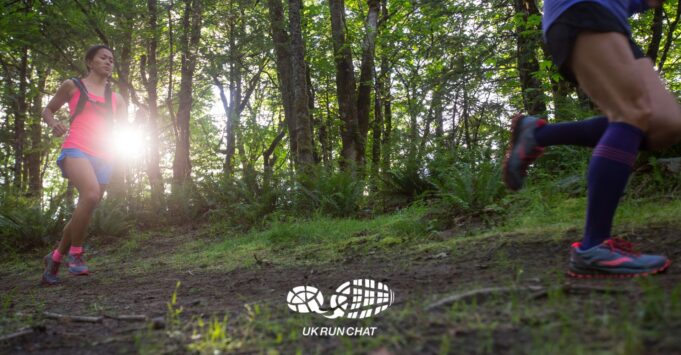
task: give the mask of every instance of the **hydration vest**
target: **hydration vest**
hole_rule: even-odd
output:
[[[112,91],[109,82],[106,83],[104,96],[105,100],[103,104],[100,102],[90,99],[88,93],[87,89],[80,78],[75,77],[71,79],[77,87],[80,93],[79,99],[77,103],[76,107],[73,113],[70,118],[70,123],[84,110],[85,104],[89,101],[94,105],[103,106],[106,112],[107,119],[112,120],[113,112],[112,95]]]

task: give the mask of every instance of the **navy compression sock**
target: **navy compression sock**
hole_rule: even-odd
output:
[[[543,147],[555,145],[572,145],[592,147],[596,146],[608,126],[608,119],[604,116],[597,116],[585,120],[573,122],[563,122],[543,125],[535,130],[535,138],[538,144]]]
[[[624,191],[644,135],[640,129],[626,123],[616,122],[608,124],[607,128],[593,151],[588,171],[588,202],[585,231],[583,240],[580,249],[585,250],[597,245],[610,238],[610,233],[615,212],[621,196]]]

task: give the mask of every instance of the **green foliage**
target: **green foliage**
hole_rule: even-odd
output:
[[[264,217],[273,211],[276,205],[277,198],[279,194],[279,190],[275,187],[265,191],[259,191],[256,186],[249,185],[244,180],[225,177],[218,178],[207,178],[200,188],[205,196],[206,202],[209,209],[208,216],[210,220],[222,223],[230,227],[244,231],[261,223]]]
[[[89,227],[89,232],[95,235],[118,236],[123,236],[127,234],[132,225],[127,212],[125,202],[114,199],[105,198],[94,211]]]
[[[188,347],[190,350],[195,351],[201,354],[212,354],[233,351],[239,348],[241,344],[233,339],[228,333],[228,325],[226,314],[221,321],[214,316],[207,321],[200,317],[192,324],[193,328],[191,339],[192,340]]]
[[[176,286],[171,296],[170,300],[167,304],[167,310],[165,319],[166,323],[166,328],[170,331],[178,330],[181,326],[181,321],[180,316],[183,311],[183,307],[177,305],[177,293],[181,285],[181,281],[177,281]]]
[[[168,200],[169,211],[172,219],[175,223],[185,223],[199,220],[207,210],[206,202],[204,198],[196,188],[193,183],[189,182],[184,184],[177,184],[173,186],[173,190]]]
[[[59,199],[50,201],[47,208],[43,208],[38,201],[33,199],[8,197],[4,199],[0,208],[0,248],[5,252],[17,252],[26,251],[40,247],[59,239],[63,225],[63,221],[56,211],[63,210]]]
[[[382,180],[381,194],[384,198],[386,207],[397,207],[406,205],[433,192],[436,188],[428,178],[424,169],[414,161],[411,161],[402,167],[396,168],[386,173]]]
[[[647,328],[664,328],[677,326],[681,315],[681,285],[677,285],[671,292],[666,292],[661,286],[657,280],[653,279],[643,278],[639,282],[643,290],[643,297],[640,309],[635,316],[638,317],[642,324]]]
[[[363,200],[364,182],[348,173],[344,172],[330,172],[324,169],[319,169],[310,187],[300,185],[300,194],[299,205],[310,207],[312,211],[317,211],[325,215],[336,217],[345,217],[354,215],[360,207]]]
[[[455,214],[459,213],[476,214],[483,212],[502,212],[501,199],[505,196],[506,191],[501,181],[501,167],[499,163],[491,160],[482,160],[478,162],[466,163],[453,165],[441,171],[431,179],[437,188],[436,196],[439,198],[440,208],[446,209]]]
[[[657,157],[651,154],[643,155],[643,159],[647,158],[647,164],[642,164],[638,170],[632,175],[630,183],[628,187],[628,195],[632,197],[639,198],[653,197],[676,198],[681,192],[681,175],[677,172],[671,171],[663,165]]]

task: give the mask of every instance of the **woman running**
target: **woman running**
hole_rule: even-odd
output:
[[[57,160],[57,164],[65,177],[75,186],[79,194],[78,202],[71,218],[65,227],[58,248],[51,252],[44,258],[45,268],[42,278],[42,283],[52,285],[59,283],[58,272],[64,256],[70,255],[67,266],[70,273],[74,275],[89,275],[89,270],[83,259],[83,245],[90,219],[95,208],[101,199],[112,174],[112,147],[110,138],[114,117],[125,115],[125,102],[119,94],[111,92],[108,80],[113,70],[114,58],[112,50],[105,45],[97,45],[88,49],[85,56],[87,75],[81,79],[74,78],[63,82],[42,113],[42,117],[55,136],[60,137],[68,132]],[[54,118],[54,113],[68,102],[71,118],[70,127]]]
[[[505,162],[504,180],[509,189],[517,190],[522,187],[527,167],[543,153],[544,147],[555,145],[574,145],[594,147],[588,170],[588,203],[583,240],[572,245],[568,275],[579,278],[604,277],[630,277],[658,273],[668,268],[672,261],[663,256],[640,254],[626,241],[611,237],[612,222],[621,196],[625,188],[639,149],[661,149],[676,143],[681,137],[681,107],[674,96],[666,89],[651,61],[632,40],[628,16],[662,4],[662,0],[545,0],[543,22],[544,39],[554,62],[563,76],[581,87],[605,115],[577,122],[550,124],[540,117],[518,115],[513,119],[511,144]]]

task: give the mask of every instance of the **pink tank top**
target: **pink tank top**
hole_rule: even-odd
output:
[[[96,105],[89,101],[87,101],[82,111],[71,123],[68,134],[61,148],[75,148],[80,150],[87,154],[100,158],[108,160],[113,159],[113,146],[112,137],[113,137],[112,122],[106,116],[106,111],[104,106]],[[76,90],[75,94],[71,98],[68,103],[70,115],[74,114],[80,95],[80,90]],[[89,98],[94,101],[104,103],[105,101],[104,97],[94,95],[89,92]],[[116,114],[116,95],[112,95],[112,99],[113,113]]]

